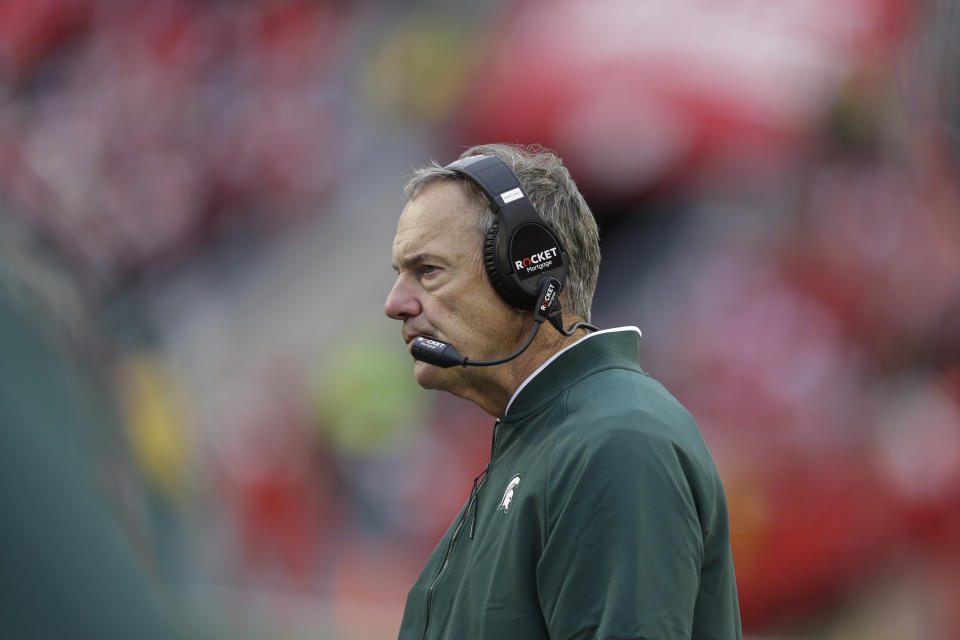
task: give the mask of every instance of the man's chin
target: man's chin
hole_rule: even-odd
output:
[[[443,383],[445,378],[447,378],[446,371],[442,368],[419,361],[415,361],[414,370],[414,376],[418,384],[425,389],[443,390],[445,386]]]

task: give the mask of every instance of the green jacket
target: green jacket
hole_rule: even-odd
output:
[[[692,418],[680,403],[638,366],[639,330],[631,328],[596,332],[560,353],[521,387],[494,430],[490,464],[408,594],[399,640],[468,640],[740,638],[740,622],[724,492],[715,465]]]

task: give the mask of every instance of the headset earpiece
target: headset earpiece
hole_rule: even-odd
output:
[[[554,278],[563,286],[566,274],[566,254],[557,237],[533,206],[512,170],[504,161],[494,156],[476,155],[461,159],[446,166],[477,184],[488,198],[495,216],[495,222],[484,239],[483,250],[484,264],[493,287],[503,299],[516,308],[532,311],[538,303],[538,284],[545,275]]]

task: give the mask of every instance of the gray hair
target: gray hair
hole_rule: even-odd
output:
[[[531,203],[558,237],[568,256],[567,281],[561,296],[570,312],[588,321],[600,265],[599,234],[593,214],[561,159],[553,152],[539,145],[525,146],[498,143],[474,146],[463,152],[460,158],[480,154],[498,157],[510,166],[526,192]],[[461,184],[478,206],[481,244],[495,220],[489,201],[480,188],[469,179],[432,161],[427,165],[416,170],[404,189],[405,198],[414,199],[425,185],[440,181],[452,181]]]

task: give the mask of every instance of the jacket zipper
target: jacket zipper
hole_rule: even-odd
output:
[[[437,573],[428,590],[426,600],[426,612],[423,639],[427,640],[430,624],[432,599],[440,580],[448,568],[457,539],[466,521],[470,516],[471,508],[474,512],[471,524],[470,536],[472,540],[476,518],[476,506],[479,496],[479,492],[485,483],[487,474],[492,466],[499,437],[501,423],[499,419],[495,423],[493,432],[490,461],[482,472],[474,480],[473,487],[465,509],[452,534],[444,554],[443,561]]]
[[[477,517],[477,513],[479,498],[479,493],[486,481],[486,477],[494,462],[501,426],[499,418],[495,424],[492,437],[490,460],[482,472],[474,481],[474,488],[471,495],[476,498],[473,503],[473,515],[471,520],[470,535],[470,539],[474,539],[475,528]],[[480,480],[479,486],[477,481]]]
[[[497,446],[499,440],[501,425],[501,421],[498,419],[495,424],[492,437],[491,447],[490,462],[489,464],[492,465],[495,457]]]

